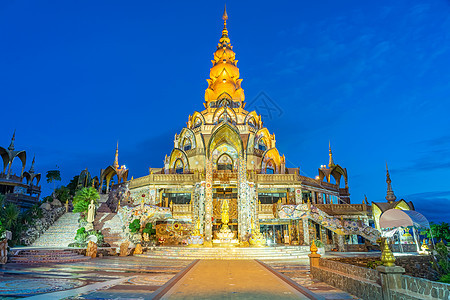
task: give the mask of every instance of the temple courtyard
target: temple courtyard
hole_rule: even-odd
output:
[[[109,256],[77,262],[34,264],[9,263],[0,268],[0,299],[15,299],[19,298],[30,299],[358,299],[358,298],[317,280],[311,279],[309,269],[309,258],[303,258],[280,260],[212,260],[152,259],[136,256],[120,257]]]

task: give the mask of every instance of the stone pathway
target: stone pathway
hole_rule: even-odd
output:
[[[311,299],[306,296],[276,276],[254,260],[201,260],[172,287],[161,299],[261,299]]]

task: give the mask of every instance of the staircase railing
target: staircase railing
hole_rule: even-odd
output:
[[[373,228],[364,224],[360,221],[355,221],[341,220],[335,217],[329,215],[315,206],[306,204],[301,204],[297,205],[282,205],[278,213],[280,218],[295,219],[304,218],[308,218],[328,229],[338,234],[345,235],[357,234],[374,243],[380,236],[380,232]]]

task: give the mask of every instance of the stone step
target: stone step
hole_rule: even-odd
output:
[[[215,248],[199,247],[200,248],[188,247],[157,247],[149,249],[142,257],[157,259],[184,259],[182,258],[189,259],[291,259],[306,258],[310,252],[308,246],[286,246],[284,247],[241,248],[223,248],[219,247]]]
[[[78,225],[79,213],[67,213],[62,216],[46,231],[32,244],[32,246],[45,247],[67,247],[70,243],[74,242],[74,238],[78,229]]]
[[[90,258],[81,255],[69,250],[38,249],[28,250],[20,250],[16,252],[16,253],[9,257],[9,262],[12,263],[24,264],[33,263],[51,263],[74,262],[84,261]]]

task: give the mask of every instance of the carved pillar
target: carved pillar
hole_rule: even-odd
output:
[[[200,220],[200,224],[204,224],[205,222],[205,181],[201,181],[203,182],[196,184],[195,188],[194,197],[193,212],[193,216],[192,220],[195,227],[197,220]],[[205,229],[201,225],[200,229],[200,233],[203,234]]]
[[[242,241],[248,232],[250,228],[251,217],[252,213],[252,209],[250,204],[249,193],[249,189],[247,179],[247,164],[246,159],[245,155],[240,155],[238,159],[238,217],[239,239]]]
[[[204,226],[205,239],[204,246],[212,246],[212,227],[213,205],[212,192],[213,170],[213,166],[212,157],[208,157],[206,163],[206,171],[205,194],[205,228]]]
[[[338,234],[337,233],[338,243],[338,251],[340,252],[344,252],[345,250],[344,235]]]
[[[302,217],[303,233],[303,237],[304,245],[308,245],[310,244],[309,227],[309,223],[307,218],[305,216],[303,219]]]
[[[249,202],[251,210],[251,219],[253,223],[254,228],[258,228],[259,230],[259,225],[258,206],[258,202],[256,192],[256,187],[254,183],[249,182],[248,185]]]

